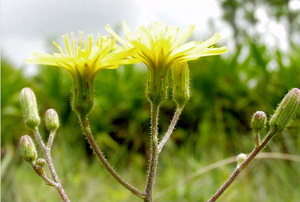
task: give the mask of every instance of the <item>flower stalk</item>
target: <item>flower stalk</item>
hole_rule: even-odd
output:
[[[109,163],[106,159],[104,155],[98,146],[92,134],[90,127],[89,121],[87,117],[79,117],[80,122],[84,133],[87,138],[89,143],[93,150],[96,154],[99,159],[102,163],[106,170],[123,186],[134,194],[143,199],[145,194],[130,184],[121,177],[114,169]]]
[[[183,108],[184,107],[177,107],[172,119],[171,123],[170,124],[168,129],[163,138],[160,142],[158,146],[158,152],[160,153],[167,142],[172,134],[179,119],[181,112],[182,114]]]
[[[274,136],[274,135],[277,134],[272,131],[268,133],[268,134],[259,146],[254,148],[252,152],[249,155],[246,160],[242,161],[244,162],[240,164],[226,181],[217,191],[208,201],[209,202],[215,202],[224,192],[232,183],[244,168],[248,166],[248,165],[256,156],[266,145]]]
[[[152,198],[153,186],[155,181],[156,173],[157,168],[159,151],[158,148],[158,121],[159,109],[159,105],[156,105],[152,103],[151,106],[151,129],[150,146],[150,150],[151,154],[149,167],[148,174],[145,191],[145,196],[144,201],[147,202],[152,202]]]

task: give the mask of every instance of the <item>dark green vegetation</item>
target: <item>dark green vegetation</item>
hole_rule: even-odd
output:
[[[237,10],[247,8],[229,3],[235,1],[224,1],[223,6],[226,11],[224,17],[236,33],[236,48],[223,56],[207,57],[190,63],[191,85],[191,99],[187,104],[174,133],[161,155],[154,195],[155,201],[204,201],[211,196],[235,168],[235,163],[220,167],[177,187],[159,198],[161,192],[179,180],[214,162],[242,153],[249,153],[254,146],[253,135],[249,127],[252,114],[259,110],[264,111],[269,116],[273,113],[276,106],[291,88],[300,86],[300,62],[299,57],[300,47],[291,40],[289,51],[284,52],[279,49],[270,49],[254,36],[249,36],[232,21]],[[41,67],[39,73],[32,77],[24,77],[23,69],[17,70],[3,57],[1,63],[1,107],[2,127],[1,144],[2,168],[1,177],[2,183],[1,200],[11,202],[51,202],[60,200],[56,190],[47,186],[34,172],[28,163],[22,160],[18,148],[18,139],[25,134],[32,135],[23,122],[19,100],[19,92],[24,87],[30,87],[36,92],[41,117],[48,108],[56,109],[60,117],[61,126],[54,144],[52,154],[58,174],[71,200],[80,202],[111,201],[141,201],[120,185],[106,172],[89,147],[80,129],[77,118],[70,107],[71,78],[68,73],[61,69],[53,67]],[[113,166],[130,182],[143,190],[146,176],[150,117],[149,105],[144,95],[146,80],[146,67],[142,65],[121,67],[117,70],[102,70],[96,78],[95,107],[90,117],[92,128],[98,143]],[[300,201],[299,162],[276,159],[260,159],[253,162],[238,178],[219,200],[222,201],[272,201],[276,202],[287,201]],[[285,132],[275,137],[264,152],[277,152],[300,155],[300,117],[298,109],[296,118]],[[169,100],[162,105],[159,122],[161,135],[166,130],[176,105],[172,100],[170,92]],[[268,5],[275,11],[282,9],[283,14],[274,14],[275,18],[287,17],[284,5]],[[44,124],[41,124],[40,130],[42,134],[47,134]],[[248,21],[256,24],[249,12]],[[245,1],[250,5],[252,1]],[[232,42],[228,41],[224,45]]]

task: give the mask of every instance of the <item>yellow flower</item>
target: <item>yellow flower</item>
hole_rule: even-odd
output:
[[[34,52],[33,57],[26,60],[27,63],[36,64],[56,66],[65,69],[70,72],[73,78],[73,93],[72,106],[74,111],[79,115],[83,117],[87,116],[92,109],[93,105],[94,90],[93,86],[96,73],[102,69],[116,69],[121,64],[128,64],[133,59],[127,58],[135,52],[135,48],[121,47],[115,44],[115,40],[110,38],[107,36],[102,36],[98,35],[96,43],[93,44],[93,36],[89,35],[87,40],[82,39],[83,32],[79,32],[80,36],[79,41],[76,40],[71,32],[71,46],[67,35],[63,36],[65,41],[66,51],[65,53],[57,43],[53,42],[58,49],[60,53],[53,53],[53,55],[41,52]]]
[[[31,58],[25,60],[27,63],[36,64],[56,66],[63,68],[70,72],[72,74],[90,74],[90,76],[94,75],[101,69],[116,69],[121,64],[128,63],[129,60],[125,58],[129,56],[134,52],[133,48],[120,47],[115,44],[115,40],[110,38],[107,36],[100,37],[98,33],[97,41],[93,47],[93,35],[89,35],[87,40],[82,39],[83,32],[79,32],[80,34],[79,42],[75,39],[73,33],[71,33],[71,47],[69,43],[68,35],[63,36],[65,42],[66,50],[66,54],[62,49],[55,41],[53,43],[59,51],[59,53],[53,53],[53,55],[41,52],[34,52]]]
[[[187,43],[183,43],[192,35],[196,25],[189,25],[179,34],[179,27],[170,26],[166,26],[161,22],[155,22],[153,27],[149,28],[142,26],[138,28],[136,32],[132,32],[123,20],[123,27],[127,41],[124,40],[120,37],[107,25],[106,28],[116,40],[120,42],[125,47],[135,47],[138,51],[133,55],[133,59],[136,62],[143,61],[148,67],[148,77],[147,96],[150,102],[155,102],[159,104],[166,99],[167,93],[167,74],[170,68],[178,63],[186,62],[191,60],[195,60],[200,57],[214,55],[219,55],[227,52],[227,48],[225,47],[216,48],[212,46],[219,41],[221,35],[215,34],[209,39],[203,42],[202,41],[198,42],[192,41]]]

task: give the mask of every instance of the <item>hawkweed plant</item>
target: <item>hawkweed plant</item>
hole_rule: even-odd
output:
[[[123,20],[123,27],[125,34],[125,39],[121,38],[109,25],[105,26],[111,37],[97,35],[97,41],[93,42],[93,35],[89,35],[87,39],[83,40],[83,32],[79,32],[79,40],[75,40],[72,32],[70,43],[67,35],[63,36],[65,41],[65,53],[57,43],[53,42],[58,49],[58,53],[49,54],[40,52],[34,52],[31,58],[27,59],[26,63],[55,66],[65,69],[71,74],[73,81],[71,104],[73,110],[77,115],[82,127],[82,131],[87,138],[90,145],[106,169],[121,185],[146,202],[152,202],[153,191],[159,155],[165,145],[171,136],[182,112],[190,97],[190,82],[188,61],[195,60],[201,57],[219,55],[227,52],[227,48],[214,46],[220,39],[220,35],[216,34],[205,41],[192,41],[186,42],[196,28],[192,24],[181,30],[177,27],[165,25],[161,22],[155,22],[153,27],[140,26],[136,31],[131,31]],[[106,159],[93,137],[88,117],[94,107],[94,80],[97,73],[102,69],[115,69],[124,64],[134,64],[143,62],[148,67],[148,73],[146,89],[146,97],[150,104],[151,109],[150,144],[150,157],[147,177],[143,191],[136,188],[119,175]],[[32,165],[35,172],[49,185],[57,189],[63,201],[70,201],[56,173],[51,157],[51,150],[59,123],[58,116],[54,109],[47,110],[45,117],[45,124],[50,134],[47,142],[44,143],[38,131],[38,127],[40,123],[40,118],[38,113],[35,95],[30,88],[24,88],[21,92],[21,104],[26,125],[32,130],[36,141],[44,153],[45,159],[39,158],[34,142],[29,135],[22,136],[20,140],[20,150],[23,158]],[[237,156],[237,167],[228,179],[208,201],[216,201],[236,178],[239,174],[276,134],[282,132],[291,121],[299,104],[300,98],[300,90],[294,87],[285,97],[278,107],[271,119],[267,122],[267,116],[264,112],[258,111],[253,115],[251,123],[254,135],[254,149],[249,155],[241,154]],[[158,133],[158,124],[160,107],[168,98],[168,83],[172,83],[172,99],[176,104],[176,108],[168,130],[161,137]],[[262,140],[260,139],[267,124],[269,122],[269,131]],[[46,175],[43,168],[47,164],[51,174],[51,178]],[[171,73],[172,82],[167,81]]]

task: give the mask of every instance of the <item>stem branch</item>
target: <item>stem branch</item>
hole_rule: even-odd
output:
[[[47,147],[48,148],[51,150],[54,140],[54,139],[56,132],[56,128],[55,130],[51,130],[50,133],[49,138],[48,136]]]
[[[164,146],[167,142],[172,134],[179,119],[179,117],[183,109],[183,107],[177,107],[176,111],[175,112],[169,127],[165,135],[161,141],[158,146],[158,152],[160,153]]]
[[[218,190],[208,201],[209,202],[215,202],[224,192],[231,184],[236,178],[243,169],[248,166],[248,165],[255,157],[265,146],[272,138],[275,134],[276,133],[272,131],[268,133],[268,134],[259,146],[255,147],[251,153],[245,161],[239,166],[235,169],[235,170],[227,180]]]
[[[46,147],[37,128],[34,130],[34,134],[36,139],[43,151],[46,159],[47,164],[53,179],[55,181],[56,185],[55,187],[58,191],[60,195],[64,202],[70,202],[70,201],[62,186],[54,167],[51,156],[50,151],[51,151],[50,148]],[[44,180],[45,180],[43,176],[41,176]]]
[[[86,136],[90,144],[90,145],[103,165],[110,174],[122,185],[127,189],[131,191],[134,194],[141,198],[144,198],[145,194],[127,182],[119,175],[109,163],[106,159],[104,155],[97,145],[97,144],[94,139],[91,131],[88,118],[83,118],[79,117],[84,133]]]

